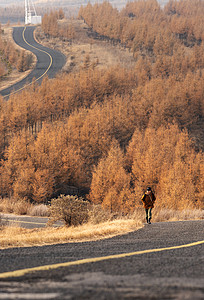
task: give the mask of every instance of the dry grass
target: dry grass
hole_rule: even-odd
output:
[[[127,220],[123,219],[120,219],[112,221],[93,225],[92,223],[88,223],[84,225],[76,227],[47,228],[39,229],[26,229],[14,226],[10,226],[2,227],[0,231],[0,249],[12,247],[17,247],[38,246],[61,243],[90,241],[113,237],[114,236],[124,234],[138,229],[142,227],[142,223],[140,220],[130,219]]]
[[[181,210],[162,209],[160,210],[155,210],[155,213],[153,210],[153,218],[154,222],[176,221],[195,220],[199,220],[204,219],[204,210],[200,209],[187,209],[180,211]]]
[[[31,204],[24,200],[17,200],[14,198],[0,198],[0,212],[5,213],[11,213],[19,215],[39,216],[44,217],[49,217],[50,214],[49,207],[43,204],[35,205]]]
[[[12,213],[20,215],[25,215],[31,209],[32,205],[26,201],[24,200],[19,200],[19,201],[13,198],[0,198],[0,212],[7,213]]]
[[[49,227],[41,229],[26,229],[18,227],[14,225],[4,226],[0,226],[0,249],[12,247],[19,247],[38,246],[62,243],[64,243],[91,241],[108,238],[118,235],[126,234],[132,231],[137,230],[143,226],[142,223],[145,219],[144,209],[141,208],[136,210],[134,214],[129,218],[122,218],[112,221],[108,221],[101,223],[95,224],[95,221],[76,227],[63,227],[57,228]],[[199,209],[178,211],[164,209],[160,210],[153,210],[153,222],[170,221],[195,220],[204,219],[204,211]]]
[[[186,209],[182,210],[164,209],[160,209],[154,208],[152,211],[152,222],[167,222],[176,221],[195,220],[200,220],[204,219],[204,210],[200,209]],[[132,217],[135,218],[143,220],[144,224],[146,221],[146,217],[145,212],[143,208],[140,208],[136,209]]]
[[[32,207],[28,210],[27,214],[30,216],[33,216],[48,217],[50,216],[50,209],[48,208],[51,208],[43,204],[38,204],[40,205],[36,205],[30,206]]]

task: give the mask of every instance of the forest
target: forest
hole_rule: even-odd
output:
[[[46,203],[55,196],[68,193],[69,187],[75,187],[87,199],[92,203],[99,204],[112,212],[121,212],[126,214],[141,206],[141,196],[147,186],[151,185],[157,196],[157,207],[179,209],[204,207],[204,141],[202,136],[204,121],[204,1],[196,0],[169,1],[163,10],[155,0],[141,0],[128,3],[124,9],[119,11],[107,2],[81,7],[78,17],[102,38],[119,43],[124,47],[128,47],[134,57],[135,64],[129,69],[122,66],[100,69],[95,65],[88,65],[76,73],[63,73],[51,80],[45,78],[40,86],[34,83],[29,89],[11,96],[8,101],[0,99],[0,197],[13,197],[18,201],[22,200],[37,203]],[[43,18],[42,28],[47,36],[55,36],[56,30],[64,39],[64,34],[55,21],[56,26],[51,27],[49,21],[53,16],[53,12]],[[58,12],[54,18],[59,21],[60,17]],[[70,35],[65,38],[71,39]]]

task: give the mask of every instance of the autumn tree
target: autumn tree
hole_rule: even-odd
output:
[[[157,193],[158,201],[158,206],[167,208],[180,209],[192,207],[196,206],[197,201],[201,201],[200,189],[198,188],[203,180],[203,178],[198,175],[202,173],[203,165],[200,154],[197,154],[193,148],[192,143],[186,131],[181,132],[177,125],[171,125],[168,127],[161,127],[157,130],[148,127],[144,134],[137,130],[136,131],[129,145],[127,153],[127,164],[128,168],[132,173],[135,190],[136,198],[138,198],[148,185],[152,186]]]
[[[125,171],[124,164],[124,156],[118,144],[117,143],[113,143],[107,157],[101,159],[98,165],[95,169],[93,173],[93,177],[91,185],[91,191],[89,196],[91,201],[95,204],[101,204],[105,208],[115,213],[120,212],[124,213],[129,211],[133,209],[134,203],[134,198],[131,193],[130,188],[130,175]]]

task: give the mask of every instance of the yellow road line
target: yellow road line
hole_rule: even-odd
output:
[[[41,76],[37,78],[33,81],[28,84],[25,85],[21,88],[7,95],[3,96],[3,98],[7,97],[16,93],[24,89],[32,84],[36,82],[44,76],[45,76],[51,67],[53,63],[53,61],[52,57],[49,53],[34,46],[27,42],[25,38],[25,32],[27,27],[25,27],[22,34],[23,39],[26,44],[35,49],[48,55],[50,59],[50,63],[48,67],[45,71]]]
[[[46,225],[46,223],[40,223],[28,221],[24,221],[12,219],[6,219],[2,218],[1,220],[11,222],[22,223],[26,223],[27,225],[27,223],[31,224],[42,225]]]
[[[25,26],[23,33],[23,38],[26,44],[39,51],[44,53],[48,55],[50,59],[50,63],[46,71],[38,78],[33,82],[35,82],[43,77],[49,70],[52,65],[53,61],[52,57],[49,53],[44,50],[38,48],[28,43],[25,38],[25,32],[26,28]]]
[[[107,260],[124,258],[138,255],[150,253],[159,252],[184,248],[191,247],[203,244],[204,240],[188,244],[178,246],[174,246],[165,248],[153,249],[139,251],[135,252],[125,253],[107,256],[100,257],[90,258],[74,261],[49,265],[42,266],[13,271],[11,272],[7,272],[0,274],[0,278],[20,277],[26,274],[37,271],[43,271],[56,269],[62,267],[78,266],[79,265],[98,262]]]

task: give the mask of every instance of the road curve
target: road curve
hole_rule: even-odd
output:
[[[15,226],[15,225],[19,226],[23,228],[31,229],[38,228],[43,228],[47,226],[47,221],[48,223],[49,218],[45,217],[27,216],[19,216],[12,214],[0,214],[0,218],[3,223],[7,225],[10,224]],[[59,221],[58,221],[54,224],[53,225],[54,227],[58,227],[63,225],[63,222]]]
[[[35,69],[25,78],[19,82],[1,91],[0,92],[1,95],[6,98],[12,93],[15,93],[30,85],[34,78],[39,84],[46,74],[49,78],[54,78],[58,71],[62,69],[66,61],[65,56],[61,53],[57,51],[43,46],[36,41],[34,37],[34,33],[35,27],[31,26],[25,27],[13,27],[13,38],[16,44],[25,49],[30,51],[36,55],[37,59],[37,63]]]
[[[196,221],[158,223],[147,225],[142,229],[126,235],[96,242],[76,243],[27,248],[17,248],[0,250],[0,299],[141,299],[191,299],[200,300],[204,298],[204,273],[203,262],[204,238],[203,234],[204,220]],[[40,268],[36,273],[33,268],[39,266],[48,266]],[[17,274],[15,270],[21,270],[21,275]],[[14,271],[13,273],[5,274]]]

